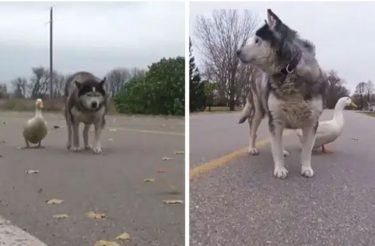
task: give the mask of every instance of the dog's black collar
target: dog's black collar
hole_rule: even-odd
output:
[[[302,54],[301,50],[298,49],[296,54],[292,59],[285,67],[280,70],[281,74],[285,75],[285,76],[291,73],[293,73],[299,62],[301,58]]]

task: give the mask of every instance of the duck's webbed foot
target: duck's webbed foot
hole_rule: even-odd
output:
[[[330,150],[324,145],[322,145],[322,153],[329,154],[334,153],[334,151]]]

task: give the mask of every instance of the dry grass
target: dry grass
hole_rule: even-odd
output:
[[[364,114],[374,117],[375,117],[375,112],[364,112]]]
[[[0,100],[0,110],[7,111],[34,111],[35,109],[35,100],[33,99],[9,98],[11,99],[6,99]],[[61,99],[54,99],[52,100],[44,100],[44,111],[53,112],[58,112],[63,110],[64,106],[63,100]]]
[[[9,98],[11,99],[1,99],[0,102],[0,110],[3,111],[17,111],[21,112],[34,111],[35,109],[35,100],[33,99]],[[64,109],[64,103],[62,98],[58,98],[60,99],[51,99],[53,100],[45,99],[44,102],[44,108],[43,110],[47,112],[62,112]],[[110,101],[108,110],[109,114],[113,114],[117,113],[113,103]]]
[[[207,107],[204,112],[228,112],[232,112],[234,111],[230,111],[229,108],[230,107],[222,106],[212,106],[210,111],[209,110],[209,108]],[[237,111],[241,110],[241,108],[237,107],[236,106],[235,111]]]

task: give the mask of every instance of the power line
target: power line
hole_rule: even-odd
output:
[[[50,10],[50,99],[54,98],[53,97],[53,7],[51,7]]]

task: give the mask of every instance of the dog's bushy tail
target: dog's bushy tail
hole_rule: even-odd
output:
[[[241,124],[244,122],[250,117],[252,108],[251,104],[247,98],[247,101],[243,109],[238,123]]]

